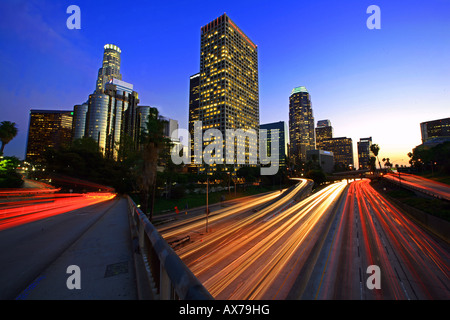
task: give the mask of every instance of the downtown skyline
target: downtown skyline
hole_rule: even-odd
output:
[[[120,11],[102,7],[106,1],[91,3],[82,0],[75,3],[81,10],[81,30],[69,30],[66,26],[66,9],[71,3],[65,1],[59,2],[8,1],[0,5],[2,15],[0,39],[4,46],[0,53],[2,59],[1,120],[16,122],[20,134],[5,147],[5,154],[24,158],[30,109],[71,110],[73,106],[85,102],[95,88],[99,57],[105,43],[114,43],[122,49],[122,68],[124,78],[135,85],[141,104],[159,108],[161,114],[179,121],[179,128],[188,128],[189,88],[189,77],[199,71],[200,27],[226,12],[258,46],[260,88],[259,92],[260,124],[279,121],[289,122],[289,94],[294,87],[305,86],[311,94],[311,102],[315,121],[328,119],[332,122],[335,137],[345,136],[353,139],[354,154],[360,138],[371,137],[380,147],[380,158],[389,157],[394,164],[408,164],[407,153],[421,142],[420,122],[448,117],[450,102],[450,85],[449,38],[450,24],[445,14],[450,8],[450,4],[443,1],[433,1],[423,8],[418,2],[348,1],[344,7],[325,0],[319,4],[303,1],[275,3],[265,1],[252,1],[207,4],[199,1],[164,4],[137,2],[130,6],[130,18],[119,19]],[[377,4],[381,10],[381,30],[369,30],[366,26],[367,6]]]

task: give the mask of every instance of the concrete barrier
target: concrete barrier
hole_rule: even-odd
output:
[[[151,287],[155,299],[168,300],[213,300],[212,296],[173,250],[148,219],[144,213],[138,208],[132,199],[128,196],[129,211],[138,239],[138,250],[143,260],[145,266],[147,278],[147,285]]]

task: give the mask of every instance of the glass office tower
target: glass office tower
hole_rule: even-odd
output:
[[[370,157],[374,155],[373,154],[370,148],[372,144],[372,137],[368,137],[370,138],[361,138],[359,142],[357,142],[358,156],[358,161],[359,169],[370,169]]]
[[[342,171],[351,170],[354,168],[353,151],[353,146],[351,138],[343,137],[337,137],[335,138],[325,139],[320,142],[321,147],[316,147],[319,149],[329,151],[333,153],[334,157],[334,163],[336,171]]]
[[[314,120],[310,96],[310,94],[304,86],[293,88],[289,100],[289,127],[290,149],[290,156],[295,164],[299,164],[307,161],[306,156],[307,150],[315,150],[315,141]]]
[[[98,142],[99,149],[105,157],[110,158],[117,159],[118,155],[118,151],[123,135],[128,135],[133,139],[137,139],[141,124],[139,122],[139,116],[137,108],[139,102],[138,95],[133,89],[133,85],[121,80],[122,76],[120,73],[120,61],[121,49],[115,45],[107,44],[104,47],[102,66],[99,70],[98,77],[96,84],[96,90],[89,97],[86,115],[85,136],[93,139]]]
[[[86,121],[86,116],[88,109],[88,102],[87,102],[80,105],[76,105],[74,106],[73,119],[73,140],[79,139],[84,137],[85,135]]]
[[[117,159],[118,151],[122,135],[126,134],[132,137],[136,136],[135,132],[141,124],[137,124],[137,106],[139,102],[138,95],[133,89],[133,85],[117,79],[112,79],[110,82],[106,83],[104,93],[93,93],[89,98],[86,126],[86,136],[90,137],[98,142],[100,151],[108,158]]]
[[[326,140],[327,139],[331,139],[333,136],[333,128],[332,128],[330,120],[321,120],[317,122],[317,126],[315,129],[316,145],[316,149],[321,150],[326,150],[330,151],[332,150],[325,149],[322,143],[322,141]]]
[[[96,87],[96,92],[101,93],[105,88],[105,84],[110,81],[114,78],[115,79],[122,80],[122,76],[120,72],[121,58],[121,49],[115,45],[111,44],[106,44],[104,47],[104,51],[102,65],[98,72],[98,77]]]
[[[271,146],[272,136],[271,129],[278,129],[278,135],[279,145],[277,157],[279,160],[279,164],[280,168],[286,167],[286,160],[288,152],[287,148],[288,144],[288,132],[286,123],[282,121],[270,123],[260,125],[260,130],[267,129],[267,155],[271,155]]]
[[[227,15],[223,15],[212,21],[201,28],[201,38],[200,75],[198,80],[199,94],[198,113],[189,111],[190,123],[196,118],[202,122],[204,130],[212,128],[220,130],[225,138],[225,129],[241,129],[246,130],[253,129],[257,133],[259,129],[259,92],[258,69],[258,48]],[[246,151],[246,158],[258,156]],[[191,84],[191,88],[195,88],[195,84]],[[190,81],[196,81],[195,77]],[[248,149],[248,141],[246,144]]]

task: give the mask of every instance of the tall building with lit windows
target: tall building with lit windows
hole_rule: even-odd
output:
[[[135,92],[133,84],[122,81],[122,76],[120,72],[121,53],[121,49],[115,45],[107,43],[104,47],[102,66],[99,70],[95,91],[89,96],[87,110],[85,114],[85,132],[84,136],[94,139],[99,145],[99,149],[103,154],[107,158],[117,159],[119,146],[122,141],[123,135],[127,135],[134,139],[139,135],[135,132],[140,130],[138,107],[139,100],[137,92]]]
[[[294,163],[299,164],[307,161],[306,157],[307,151],[315,149],[315,137],[314,120],[310,95],[308,91],[304,86],[300,86],[293,89],[289,98],[289,129],[290,151],[290,156]]]
[[[50,110],[31,110],[30,113],[28,134],[26,156],[26,160],[34,164],[44,162],[45,158],[44,153],[50,149],[57,149],[70,146],[72,139],[72,129],[73,113],[72,111]]]
[[[95,92],[89,96],[88,106],[88,110],[86,114],[86,136],[94,139],[98,143],[100,151],[108,158],[117,159],[118,151],[121,141],[122,135],[126,134],[132,137],[137,136],[135,132],[141,126],[137,122],[138,116],[137,109],[139,101],[137,93],[133,89],[133,85],[117,79],[113,79],[105,84],[105,88],[102,93]]]
[[[225,138],[225,129],[232,129],[255,130],[258,134],[259,126],[259,92],[258,69],[258,48],[227,15],[223,14],[201,28],[201,42],[200,71],[198,79],[198,89],[199,95],[198,112],[191,112],[196,108],[190,109],[189,124],[196,118],[202,122],[203,130],[212,128],[219,129]],[[194,88],[192,81],[197,79],[191,77],[191,88]],[[246,160],[251,155],[249,150],[246,154]]]
[[[189,122],[188,124],[189,128],[188,128],[191,138],[190,144],[191,154],[190,164],[189,166],[191,169],[197,167],[194,164],[194,142],[195,144],[194,135],[194,125],[195,121],[199,121],[200,96],[199,92],[200,88],[200,73],[195,74],[190,77],[189,102],[189,117],[188,115]]]
[[[105,84],[111,80],[111,79],[115,79],[122,80],[122,76],[120,72],[121,58],[121,50],[118,46],[111,44],[106,44],[104,47],[104,52],[103,56],[102,65],[98,72],[98,76],[96,86],[96,92],[102,92],[105,88]]]
[[[322,150],[326,150],[330,151],[332,150],[325,149],[323,146],[322,142],[327,139],[331,139],[333,136],[333,128],[332,128],[330,120],[321,120],[317,122],[317,126],[315,129],[316,145],[316,149]]]
[[[374,156],[371,150],[372,141],[372,137],[367,137],[369,138],[360,138],[360,141],[357,142],[358,157],[358,161],[359,169],[370,169],[370,159],[373,155]]]

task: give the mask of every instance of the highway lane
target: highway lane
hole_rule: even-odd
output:
[[[321,264],[317,264],[308,290],[296,298],[311,299],[436,299],[450,299],[450,257],[448,244],[436,240],[416,225],[370,186],[369,180],[364,179],[352,183],[346,195],[346,199],[341,211],[336,218],[335,225],[328,237],[330,245],[326,246],[321,254]],[[381,289],[370,289],[366,283],[372,272],[366,272],[370,265],[377,265],[380,269]]]
[[[209,229],[221,228],[223,224],[239,219],[238,215],[242,214],[247,215],[249,211],[265,208],[263,212],[273,211],[289,205],[297,198],[307,196],[312,186],[312,181],[305,179],[294,179],[300,181],[294,186],[283,190],[237,199],[231,202],[232,205],[211,212],[208,217],[208,223]],[[158,231],[169,243],[181,237],[189,236],[203,235],[206,231],[206,209],[199,212],[202,214],[196,214],[192,216],[192,211],[188,218],[181,216],[179,220],[158,227]]]
[[[416,175],[404,173],[396,174],[390,173],[384,176],[384,177],[398,183],[402,184],[407,187],[412,187],[410,188],[422,190],[426,193],[430,193],[437,196],[450,201],[450,186],[446,184],[425,178]]]
[[[177,250],[178,254],[214,297],[221,299],[284,299],[293,283],[292,279],[305,262],[305,258],[314,245],[314,239],[320,236],[320,231],[324,225],[323,218],[331,213],[340,196],[347,186],[347,182],[340,182],[332,185],[297,203],[290,203],[286,206],[276,204],[238,219],[230,219],[212,232],[204,235],[199,239]]]
[[[13,299],[33,281],[38,277],[41,272],[54,261],[110,209],[116,205],[117,201],[98,198],[83,196],[76,201],[69,200],[63,201],[64,205],[58,201],[32,204],[26,208],[25,212],[19,214],[11,208],[5,207],[4,211],[12,209],[9,213],[11,216],[2,220],[4,228],[0,231],[0,264],[1,268],[0,277],[0,300]],[[57,198],[61,201],[65,198]],[[28,202],[34,202],[30,198]],[[28,215],[25,213],[29,210]]]

